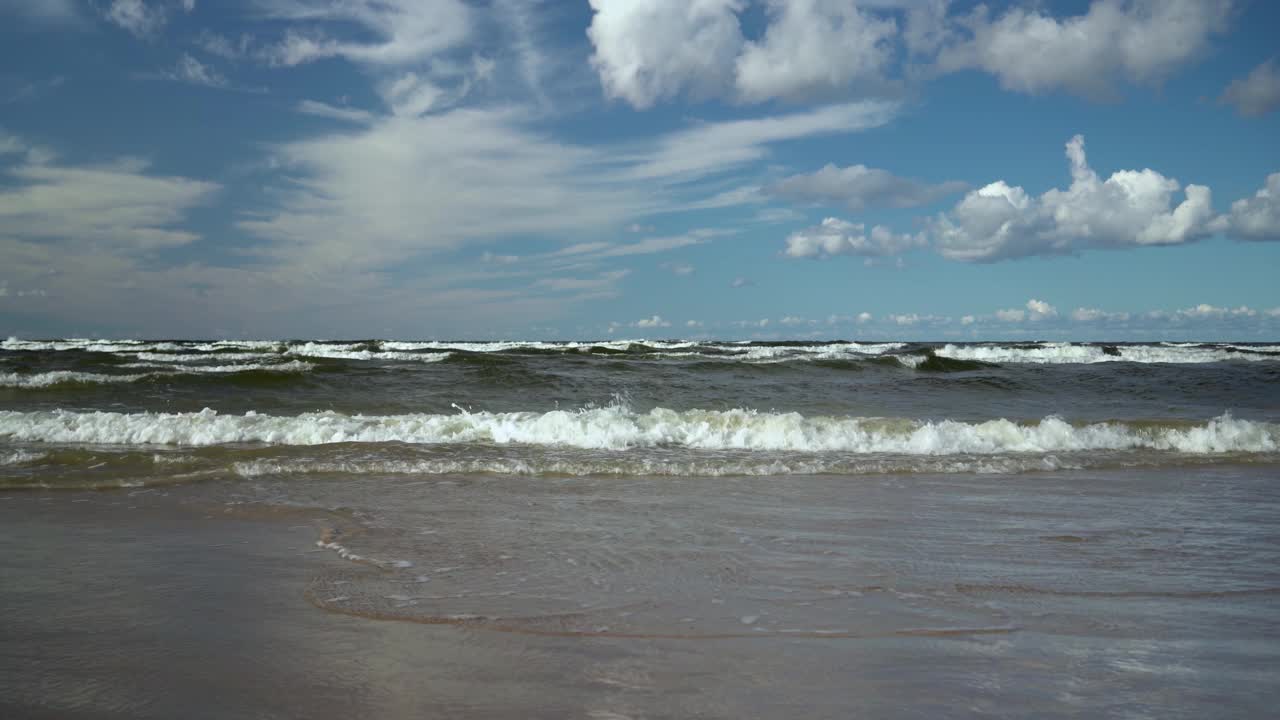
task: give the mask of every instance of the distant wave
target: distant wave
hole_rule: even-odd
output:
[[[461,443],[515,444],[613,450],[649,447],[726,450],[827,451],[937,456],[1145,449],[1191,453],[1272,453],[1280,446],[1280,425],[1243,420],[1224,415],[1200,425],[1113,422],[1074,425],[1052,416],[1028,425],[1000,419],[977,423],[850,417],[806,417],[797,413],[656,409],[641,414],[618,406],[574,411],[353,416],[327,412],[289,416],[221,414],[209,409],[196,413],[34,412],[0,411],[0,439],[28,442],[201,446],[228,443],[260,443],[276,445],[315,445],[346,442]]]
[[[262,364],[240,364],[213,366],[184,365],[176,368],[131,374],[110,374],[69,371],[53,371],[38,373],[0,373],[0,387],[27,389],[50,388],[65,385],[84,384],[89,385],[127,383],[182,376],[223,375],[254,373],[276,374],[309,372],[315,368],[313,364],[296,360],[282,363]],[[155,367],[155,363],[139,363],[122,367]]]
[[[257,361],[286,357],[347,361],[438,362],[457,355],[579,355],[615,357],[638,360],[710,360],[759,364],[856,361],[882,357],[895,358],[901,365],[922,371],[963,369],[949,361],[994,364],[1085,364],[1110,362],[1194,364],[1239,361],[1280,361],[1280,346],[1209,343],[1100,344],[1096,343],[1040,342],[1036,343],[912,344],[900,342],[748,342],[621,340],[590,342],[502,341],[494,342],[401,341],[375,340],[356,342],[305,341],[167,341],[71,339],[63,340],[24,340],[11,338],[0,343],[0,351],[60,352],[71,351],[106,354],[158,363],[181,364]]]
[[[954,359],[992,363],[1081,364],[1112,362],[1155,363],[1210,363],[1228,361],[1260,361],[1280,359],[1269,354],[1238,346],[1232,346],[1106,345],[1083,345],[1064,343],[1047,343],[1027,346],[963,345],[948,344],[934,351],[937,356]]]

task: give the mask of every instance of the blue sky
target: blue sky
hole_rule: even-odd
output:
[[[0,0],[0,334],[222,337],[581,338],[624,337],[997,339],[1280,339],[1280,44],[1280,5],[1259,0],[1110,0],[981,4],[942,0],[503,0]]]

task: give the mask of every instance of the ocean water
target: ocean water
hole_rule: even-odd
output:
[[[1041,688],[1010,708],[1054,714],[1189,715],[1234,708],[1247,717],[1277,700],[1274,670],[1280,660],[1280,345],[1221,343],[1095,344],[618,341],[569,343],[53,340],[0,342],[0,490],[17,493],[162,492],[207,505],[308,513],[322,520],[315,547],[344,560],[306,590],[312,608],[369,619],[456,626],[501,637],[527,653],[542,638],[594,638],[618,642],[735,643],[742,667],[762,667],[751,682],[785,693],[821,676],[831,682],[817,692],[830,716],[877,705],[865,693],[842,704],[839,678],[804,674],[805,664],[875,647],[896,658],[945,657],[986,668],[972,691],[996,694],[1029,672]],[[952,668],[925,665],[920,687],[956,687]],[[774,667],[779,646],[801,654],[792,668]],[[806,656],[790,642],[836,644]],[[690,672],[723,666],[709,655]]]

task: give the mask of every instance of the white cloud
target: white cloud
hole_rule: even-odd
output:
[[[669,270],[674,274],[682,276],[692,275],[695,271],[695,267],[693,265],[685,263],[667,263],[662,266]]]
[[[865,311],[858,314],[856,318],[856,322],[860,324],[865,324],[873,320],[873,315],[870,313]]]
[[[841,168],[831,163],[813,173],[789,176],[769,188],[774,194],[802,202],[843,205],[855,212],[870,208],[903,208],[927,205],[941,198],[968,189],[964,182],[946,182],[934,185],[895,175],[888,171],[859,164]]]
[[[264,50],[265,58],[275,64],[291,66],[339,56],[353,62],[381,66],[408,65],[425,61],[442,52],[456,48],[470,37],[473,22],[468,7],[459,0],[349,0],[339,3],[322,0],[259,0],[262,11],[269,18],[308,24],[302,29],[289,28],[281,41]],[[351,40],[351,30],[374,39],[364,42]],[[342,29],[341,36],[336,36],[327,30]]]
[[[591,59],[608,97],[622,99],[638,108],[648,108],[658,101],[686,94],[695,97],[710,97],[721,93],[731,83],[734,61],[744,43],[736,14],[746,5],[742,0],[589,0],[594,13],[587,34],[596,49]]]
[[[696,320],[688,320],[686,323],[686,327],[691,328],[700,328],[704,327],[704,323],[700,321]]]
[[[215,33],[206,29],[202,31],[195,41],[195,45],[205,52],[227,60],[238,60],[250,54],[254,41],[253,37],[244,32],[234,41],[227,36]]]
[[[852,3],[841,0],[768,0],[770,21],[761,40],[746,43],[736,62],[736,85],[739,97],[748,102],[759,102],[776,98],[797,100],[837,94],[856,83],[878,84],[892,56],[892,42],[897,30],[893,19],[878,19],[862,11]]]
[[[796,316],[784,316],[778,321],[780,325],[789,326],[816,325],[816,321]]]
[[[896,117],[900,106],[896,103],[884,101],[861,101],[817,108],[813,110],[753,119],[706,123],[664,136],[656,152],[631,172],[631,179],[647,179],[657,177],[699,177],[716,172],[722,172],[763,158],[768,154],[768,144],[809,137],[850,133],[885,125]]]
[[[902,315],[893,315],[887,316],[891,323],[895,323],[907,327],[918,324],[931,322],[938,319],[931,315],[920,315],[913,313]]]
[[[635,327],[643,329],[661,328],[670,327],[671,323],[665,320],[660,316],[656,314],[649,318],[642,319],[633,324]]]
[[[227,78],[212,67],[198,60],[190,55],[184,53],[174,68],[164,75],[171,79],[190,84],[214,88],[227,88],[231,85]]]
[[[1150,169],[1117,171],[1104,182],[1087,166],[1083,138],[1077,135],[1066,145],[1073,181],[1067,190],[1052,189],[1038,197],[1030,197],[1023,189],[1000,180],[969,193],[953,210],[938,217],[930,226],[939,251],[948,258],[965,261],[994,261],[1029,256],[1073,253],[1088,248],[1116,248],[1193,242],[1209,235],[1213,216],[1210,188],[1200,185],[1186,185],[1186,199],[1174,207],[1174,195],[1181,187],[1177,181]]]
[[[643,109],[682,96],[697,99],[721,97],[749,103],[839,97],[858,91],[883,92],[892,85],[884,76],[892,64],[897,27],[893,18],[875,14],[864,7],[887,3],[854,3],[843,0],[767,0],[765,28],[758,39],[746,40],[739,16],[754,3],[749,0],[589,0],[594,13],[588,34],[594,50],[591,60],[607,96]]]
[[[1109,312],[1094,308],[1088,308],[1080,307],[1072,311],[1071,316],[1072,320],[1079,322],[1094,322],[1098,321],[1117,322],[1124,322],[1130,320],[1130,314],[1126,312]]]
[[[102,246],[125,252],[188,244],[197,239],[198,235],[178,227],[190,209],[209,202],[220,188],[217,184],[184,178],[149,174],[146,162],[126,158],[112,164],[93,166],[70,166],[39,162],[28,153],[25,161],[4,171],[12,182],[0,194],[0,237]]]
[[[1275,57],[1255,67],[1246,77],[1232,81],[1222,94],[1220,101],[1235,106],[1240,114],[1250,117],[1258,117],[1271,112],[1280,107],[1280,70]]]
[[[974,324],[976,320],[975,316],[971,315],[966,315],[961,318],[961,324],[966,326]]]
[[[1220,319],[1230,317],[1254,317],[1259,313],[1255,310],[1243,305],[1236,308],[1219,307],[1208,304],[1200,304],[1192,307],[1175,311],[1170,317],[1177,319]],[[1165,315],[1163,312],[1158,315]]]
[[[1036,8],[1014,7],[994,19],[985,5],[958,21],[967,38],[944,46],[938,57],[938,68],[944,72],[975,68],[994,74],[1004,89],[1032,93],[1061,89],[1090,98],[1113,97],[1117,79],[1146,84],[1157,83],[1205,51],[1211,35],[1224,30],[1233,3],[1229,0],[1094,0],[1085,15],[1057,19]]]
[[[868,233],[864,224],[850,222],[829,216],[819,225],[796,231],[786,238],[785,255],[795,258],[831,257],[841,255],[854,255],[868,257],[879,257],[896,255],[926,244],[925,238],[921,235],[916,236],[895,234],[883,226],[873,226]]]
[[[755,282],[751,279],[739,276],[734,278],[730,283],[730,287],[736,289],[755,285]]]
[[[277,147],[278,160],[291,177],[268,196],[275,204],[239,222],[241,227],[273,242],[271,252],[335,267],[351,264],[370,267],[492,240],[505,235],[579,233],[616,224],[619,217],[638,215],[645,201],[629,189],[616,187],[599,176],[600,155],[596,151],[561,144],[522,128],[516,111],[454,110],[422,117],[386,118],[352,132],[327,134]],[[643,248],[622,248],[612,252],[623,255]]]
[[[1035,299],[1031,299],[1026,303],[1026,307],[1029,317],[1033,321],[1038,321],[1042,319],[1057,317],[1058,313],[1055,307],[1046,302]]]
[[[329,118],[359,124],[369,124],[373,122],[375,115],[365,110],[346,107],[339,107],[312,100],[305,100],[300,102],[297,108],[299,112],[310,115]]]
[[[113,0],[105,11],[104,16],[107,20],[138,37],[148,37],[157,33],[163,28],[167,21],[166,12],[160,4],[149,5],[142,0]]]
[[[181,4],[184,11],[189,13],[194,11],[196,7],[196,0],[181,0]]]
[[[995,314],[997,319],[1003,322],[1023,322],[1026,318],[1026,311],[1019,309],[1006,309],[1004,310],[998,310]]]
[[[1227,233],[1237,238],[1256,241],[1273,241],[1280,240],[1280,173],[1274,173],[1268,176],[1265,186],[1257,191],[1253,197],[1239,200],[1233,203],[1229,212],[1216,219],[1211,226],[1213,230]]]

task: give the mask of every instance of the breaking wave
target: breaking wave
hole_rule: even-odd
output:
[[[0,373],[0,387],[27,389],[39,389],[67,385],[88,385],[130,383],[181,376],[226,375],[249,373],[283,374],[308,372],[314,369],[314,364],[301,361],[291,361],[282,363],[262,364],[242,364],[211,366],[186,365],[174,368],[134,374],[110,374],[69,371],[53,371],[26,374],[18,373]],[[121,366],[136,368],[155,368],[154,362],[132,364]]]
[[[1108,422],[1074,425],[1054,416],[1028,424],[999,419],[976,423],[876,418],[813,416],[745,410],[673,410],[658,408],[641,414],[620,406],[569,411],[493,413],[420,414],[369,416],[321,412],[290,416],[221,414],[209,409],[193,413],[138,413],[50,411],[0,411],[0,439],[25,442],[201,446],[231,443],[257,443],[271,445],[317,445],[344,442],[434,444],[487,443],[611,450],[666,447],[700,450],[753,450],[942,456],[1144,449],[1197,454],[1222,453],[1273,453],[1280,447],[1280,425],[1237,419],[1226,414],[1202,424]]]
[[[933,351],[936,356],[958,360],[993,363],[1078,364],[1111,362],[1197,364],[1230,361],[1258,361],[1277,360],[1277,356],[1262,349],[1256,350],[1239,346],[1104,345],[1083,345],[1067,343],[1045,343],[1021,346],[977,345],[946,345]]]

